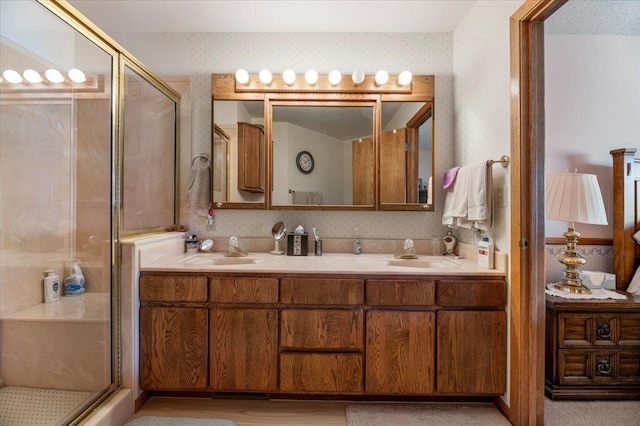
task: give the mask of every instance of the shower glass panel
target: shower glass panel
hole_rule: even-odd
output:
[[[8,424],[58,424],[68,422],[112,387],[115,380],[112,364],[112,250],[114,234],[112,227],[112,151],[113,107],[112,80],[114,56],[35,1],[0,1],[0,10],[0,125],[0,387],[0,418]],[[70,274],[71,259],[77,259],[85,279],[84,294],[65,296],[64,279]],[[44,270],[53,270],[59,277],[60,300],[44,303],[43,285]]]
[[[123,230],[127,232],[158,227],[165,227],[174,223],[175,213],[175,187],[177,102],[148,81],[131,65],[125,64],[124,101],[123,192]]]

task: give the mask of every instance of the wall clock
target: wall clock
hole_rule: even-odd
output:
[[[314,168],[314,160],[312,154],[307,151],[300,151],[297,155],[296,160],[296,164],[299,171],[305,174],[308,174],[312,172]]]

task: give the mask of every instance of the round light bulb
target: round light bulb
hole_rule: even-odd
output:
[[[64,82],[64,78],[63,76],[58,70],[54,69],[47,69],[45,72],[45,76],[49,82],[54,83],[60,83]]]
[[[283,72],[282,77],[284,81],[287,85],[291,85],[295,82],[296,78],[296,75],[294,71],[290,69],[288,69]]]
[[[364,72],[361,70],[355,70],[352,75],[352,79],[353,83],[357,84],[361,84],[364,80],[365,76]]]
[[[335,86],[339,84],[341,81],[342,77],[341,73],[337,70],[333,70],[328,74],[328,79],[331,85]]]
[[[401,72],[398,76],[398,83],[400,86],[404,86],[410,84],[412,80],[412,73],[409,71],[407,71],[406,70]]]
[[[267,85],[271,84],[272,80],[272,74],[269,70],[265,69],[264,69],[259,72],[259,79],[263,84]]]
[[[318,75],[317,71],[310,69],[312,70],[308,70],[305,74],[305,78],[306,82],[310,85],[314,85],[317,83],[318,79]]]
[[[68,75],[71,80],[76,83],[83,83],[86,81],[86,77],[84,73],[81,70],[73,68],[68,71]]]
[[[42,83],[43,80],[40,74],[36,71],[32,69],[28,69],[23,72],[24,79],[31,83],[38,84],[38,83]]]
[[[16,71],[11,69],[8,69],[3,72],[3,75],[4,79],[10,83],[17,84],[22,82],[23,80],[22,76]]]
[[[249,74],[246,70],[242,69],[238,69],[236,72],[235,76],[236,80],[239,84],[246,85],[248,84],[249,80]]]
[[[388,80],[389,75],[387,74],[389,73],[384,70],[379,70],[375,75],[375,81],[376,85],[380,86],[385,84]]]

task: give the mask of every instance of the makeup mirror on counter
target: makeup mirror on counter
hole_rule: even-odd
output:
[[[281,209],[292,210],[410,210],[433,211],[432,176],[435,164],[433,109],[434,77],[429,75],[414,75],[412,81],[401,86],[396,76],[390,76],[388,83],[378,84],[373,77],[366,75],[363,81],[356,83],[347,78],[335,84],[322,74],[315,84],[307,83],[301,75],[288,82],[275,75],[270,83],[261,83],[257,75],[250,74],[248,81],[237,82],[233,74],[212,74],[212,189],[215,208]]]

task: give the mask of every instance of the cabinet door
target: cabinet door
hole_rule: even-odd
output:
[[[238,122],[238,189],[250,192],[259,193],[264,193],[265,171],[265,151],[264,132],[260,127],[247,123]]]
[[[247,390],[260,391],[275,390],[277,386],[277,314],[275,309],[214,309],[211,313],[210,361],[211,371],[211,387],[215,390],[229,390],[242,391]]]
[[[506,387],[506,314],[502,311],[438,311],[437,316],[437,389],[439,393],[496,395],[505,393]]]
[[[353,192],[353,205],[374,205],[374,158],[373,139],[368,137],[352,141],[352,156]]]
[[[380,176],[384,176],[384,179],[380,179],[380,203],[406,203],[407,166],[406,159],[407,155],[406,142],[406,130],[403,128],[381,133],[380,154]]]
[[[142,389],[173,390],[199,390],[206,389],[208,373],[208,353],[207,349],[208,331],[207,310],[203,308],[141,307],[140,312],[140,380]]]
[[[434,392],[435,314],[431,312],[385,311],[368,311],[366,318],[366,373],[365,388],[368,393],[393,394],[428,394]]]

